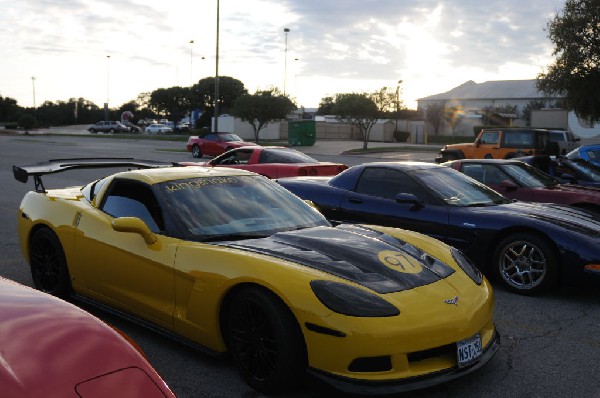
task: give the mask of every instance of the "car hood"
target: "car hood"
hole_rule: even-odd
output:
[[[471,208],[474,214],[491,214],[498,219],[510,220],[513,225],[515,220],[520,224],[527,225],[533,222],[542,222],[546,224],[560,227],[566,230],[578,232],[593,237],[600,237],[600,215],[582,210],[573,207],[543,203],[525,202],[516,201],[511,203],[495,206]]]
[[[389,235],[362,226],[340,225],[334,228],[328,227],[318,227],[278,233],[266,238],[235,242],[224,242],[220,244],[233,248],[265,254],[270,256],[287,260],[350,280],[380,293],[398,292],[433,283],[443,279],[455,272],[453,268],[416,247]]]

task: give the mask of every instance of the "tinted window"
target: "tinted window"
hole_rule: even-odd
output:
[[[264,149],[261,153],[259,157],[259,163],[318,163],[318,161],[314,159],[309,156],[295,150],[291,149]]]
[[[148,185],[135,181],[114,179],[103,202],[101,210],[114,217],[136,217],[142,219],[152,231],[157,232],[164,230],[164,225],[162,211],[152,191]]]
[[[203,139],[211,141],[215,141],[217,140],[217,136],[214,134],[211,134],[204,136]]]
[[[383,168],[370,167],[365,169],[361,175],[355,190],[359,193],[394,200],[397,194],[402,193],[411,193],[415,195],[422,201],[426,201],[427,197],[426,191],[414,180],[409,176],[398,170]]]

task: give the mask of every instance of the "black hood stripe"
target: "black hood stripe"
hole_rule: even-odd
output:
[[[260,253],[287,260],[329,273],[357,283],[380,293],[388,293],[401,291],[432,283],[451,275],[454,271],[451,267],[410,244],[383,233],[359,226],[341,225],[335,228],[321,227],[278,233],[266,238],[223,243],[222,245],[233,248]]]

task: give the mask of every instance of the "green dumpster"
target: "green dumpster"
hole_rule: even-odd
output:
[[[288,122],[288,144],[291,146],[312,146],[316,141],[316,121],[296,121],[294,122]]]

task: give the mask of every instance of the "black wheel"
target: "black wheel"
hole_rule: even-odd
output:
[[[192,156],[195,158],[200,158],[202,157],[202,153],[200,147],[197,145],[193,145],[192,150]]]
[[[484,159],[491,159],[494,157],[489,153],[484,155]]]
[[[92,128],[93,129],[88,130],[93,134],[97,133],[97,131],[96,130]]]
[[[111,128],[109,132],[112,134],[116,133],[115,132],[115,129],[113,128]]]
[[[64,299],[68,295],[70,288],[69,276],[65,256],[60,242],[57,236],[50,229],[44,228],[35,232],[31,238],[30,249],[30,263],[33,281],[36,288],[42,291]]]
[[[233,300],[228,314],[226,328],[228,347],[240,372],[249,385],[260,392],[269,394],[278,392],[298,386],[303,379],[306,367],[306,358],[304,341],[298,325],[293,315],[280,299],[269,292],[256,288],[246,288],[238,293]]]
[[[558,276],[558,266],[557,255],[551,244],[545,239],[530,233],[518,233],[505,238],[499,243],[493,257],[494,273],[497,279],[501,282],[511,291],[526,295],[532,295],[551,288],[556,284]]]

